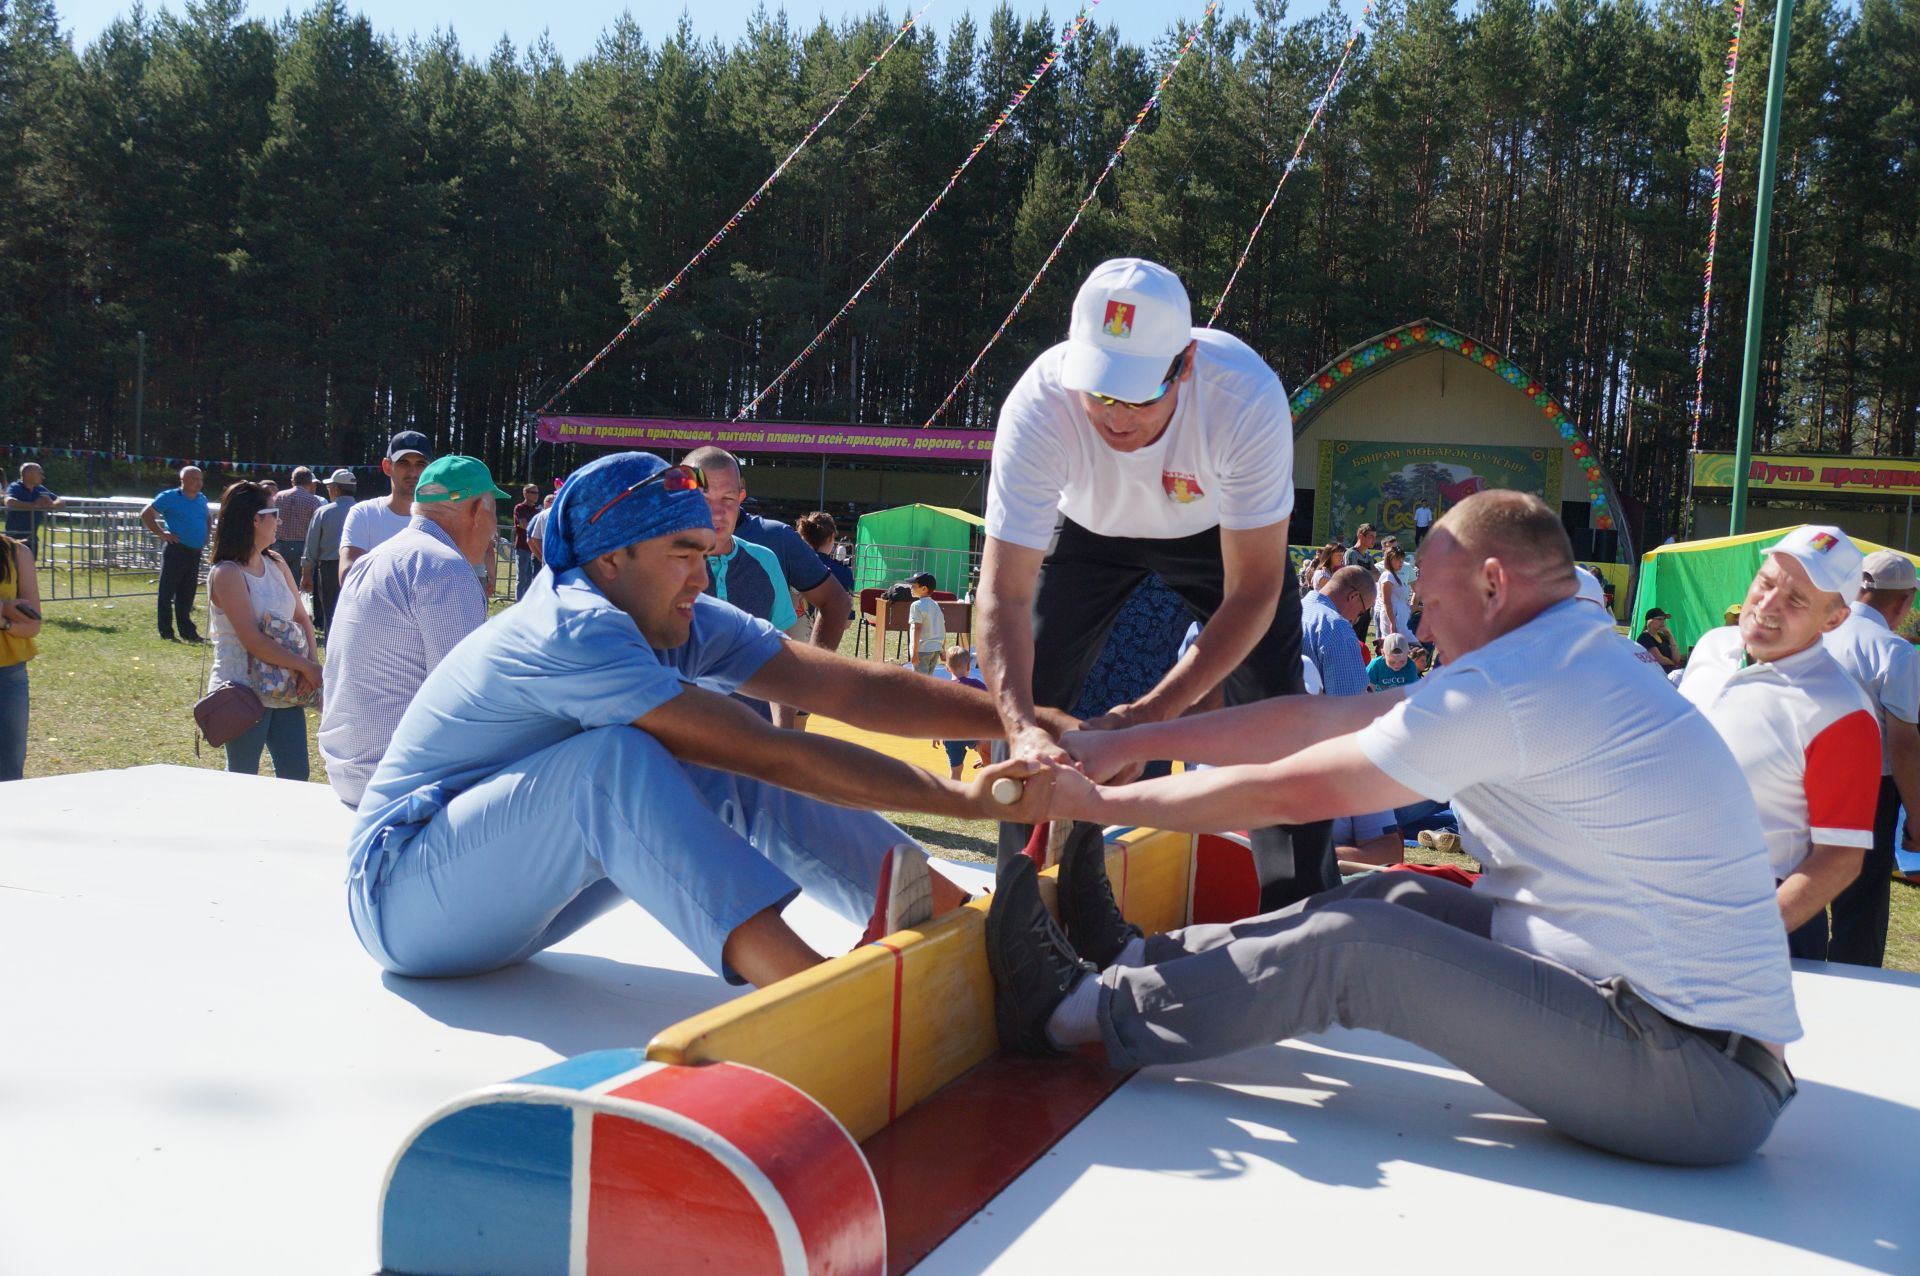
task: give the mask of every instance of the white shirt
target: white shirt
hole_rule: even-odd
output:
[[[1783,879],[1807,857],[1814,843],[1870,849],[1878,789],[1879,726],[1865,693],[1819,643],[1780,660],[1748,662],[1737,625],[1708,631],[1694,648],[1679,687],[1681,695],[1701,710],[1732,751],[1754,793],[1774,877]]]
[[[1376,600],[1374,610],[1376,636],[1384,637],[1388,633],[1401,633],[1411,640],[1416,639],[1410,624],[1410,586],[1383,565],[1378,570],[1376,585]]]
[[[342,549],[351,548],[364,552],[373,549],[407,528],[411,515],[393,513],[386,498],[356,502],[348,511],[342,533]]]
[[[1130,453],[1117,452],[1100,438],[1078,395],[1060,385],[1059,375],[1068,346],[1063,342],[1042,354],[1016,384],[1001,410],[992,456],[986,522],[988,536],[1027,548],[1048,549],[1060,514],[1097,535],[1149,539],[1182,538],[1212,529],[1247,530],[1269,526],[1289,517],[1294,505],[1292,425],[1288,400],[1278,378],[1249,346],[1226,333],[1195,328],[1195,364],[1192,379],[1181,387],[1169,426],[1153,444]]]
[[[1521,627],[1437,669],[1408,689],[1407,699],[1358,734],[1364,754],[1393,779],[1431,799],[1452,801],[1466,849],[1487,868],[1474,890],[1495,900],[1493,939],[1560,963],[1596,981],[1622,977],[1662,1012],[1690,1025],[1784,1043],[1801,1035],[1790,985],[1787,946],[1753,797],[1731,754],[1704,718],[1639,668],[1599,609],[1570,597]]]
[[[261,554],[258,559],[262,570],[256,575],[237,563],[253,612],[239,621],[258,629],[264,617],[270,614],[289,622],[295,619],[297,598],[287,580],[287,570],[278,562]],[[234,621],[213,601],[209,589],[210,636],[214,651],[208,686],[209,691],[227,681],[251,686],[249,675],[249,654],[237,634]]]
[[[1850,605],[1850,616],[1840,627],[1822,638],[1827,650],[1847,673],[1860,683],[1877,710],[1883,734],[1881,775],[1891,775],[1891,751],[1884,735],[1902,725],[1910,733],[1920,718],[1920,656],[1906,639],[1892,631],[1879,611],[1857,600]]]
[[[946,639],[944,616],[940,603],[930,596],[913,600],[909,610],[909,625],[919,627],[919,639],[916,650],[920,653],[944,651]]]
[[[356,808],[404,713],[427,676],[456,644],[486,622],[487,606],[472,569],[444,530],[427,518],[413,518],[404,530],[365,556],[343,583],[329,627],[324,674],[323,714],[317,741],[331,786],[342,801]]]

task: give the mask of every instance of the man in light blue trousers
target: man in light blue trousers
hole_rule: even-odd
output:
[[[640,903],[711,967],[734,982],[768,983],[823,960],[779,916],[803,887],[851,921],[865,921],[906,851],[917,870],[925,855],[874,809],[903,809],[981,818],[1007,811],[988,796],[993,779],[1037,771],[1023,762],[993,768],[964,785],[841,740],[777,730],[728,696],[734,691],[814,710],[866,728],[962,738],[995,735],[999,717],[984,692],[788,642],[771,626],[703,593],[713,534],[699,471],[638,452],[605,457],[573,475],[553,508],[544,544],[548,567],[518,604],[468,636],[426,677],[365,791],[351,844],[349,911],[362,945],[390,972],[420,976],[471,975],[527,958],[627,899]],[[965,893],[937,874],[930,887],[934,913],[959,905]],[[1038,809],[1052,781],[1039,776],[1015,811]]]

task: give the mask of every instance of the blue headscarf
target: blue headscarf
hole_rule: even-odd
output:
[[[648,484],[609,507],[596,523],[588,520],[627,488],[668,468],[668,462],[645,452],[625,452],[608,455],[574,472],[565,482],[549,517],[549,527],[542,546],[546,565],[557,574],[625,546],[692,528],[712,528],[711,515],[703,492],[696,490],[668,493],[660,483]]]

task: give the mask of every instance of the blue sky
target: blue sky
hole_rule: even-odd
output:
[[[485,53],[504,34],[523,48],[545,31],[569,63],[590,54],[598,36],[626,7],[651,40],[673,28],[683,12],[690,13],[697,33],[731,42],[742,34],[759,0],[702,0],[695,6],[683,2],[538,5],[512,0],[348,0],[348,7],[366,14],[379,31],[401,37],[449,26],[469,53]],[[1205,0],[1101,0],[1094,17],[1132,43],[1150,44],[1178,18],[1197,18]],[[55,0],[62,23],[80,48],[93,40],[115,17],[131,11],[128,0]],[[919,7],[895,0],[879,5],[840,0],[793,0],[785,6],[795,26],[811,27],[823,13],[831,21],[883,7],[898,20]],[[967,11],[982,23],[995,6],[990,0],[934,0],[922,21],[943,33]],[[1070,17],[1075,0],[1009,0],[1015,13],[1029,17],[1046,10],[1060,26]],[[249,13],[272,18],[288,7],[286,0],[250,0]],[[183,9],[181,0],[148,3],[149,14],[164,8]],[[1225,0],[1223,13],[1250,8],[1249,0]]]

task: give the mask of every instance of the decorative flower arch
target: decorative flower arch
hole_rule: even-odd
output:
[[[1303,433],[1315,415],[1349,383],[1429,347],[1448,350],[1497,374],[1531,401],[1567,442],[1588,483],[1596,528],[1614,529],[1617,502],[1597,455],[1569,415],[1539,381],[1491,346],[1427,319],[1419,319],[1348,349],[1306,380],[1293,393],[1290,400],[1296,439]]]

